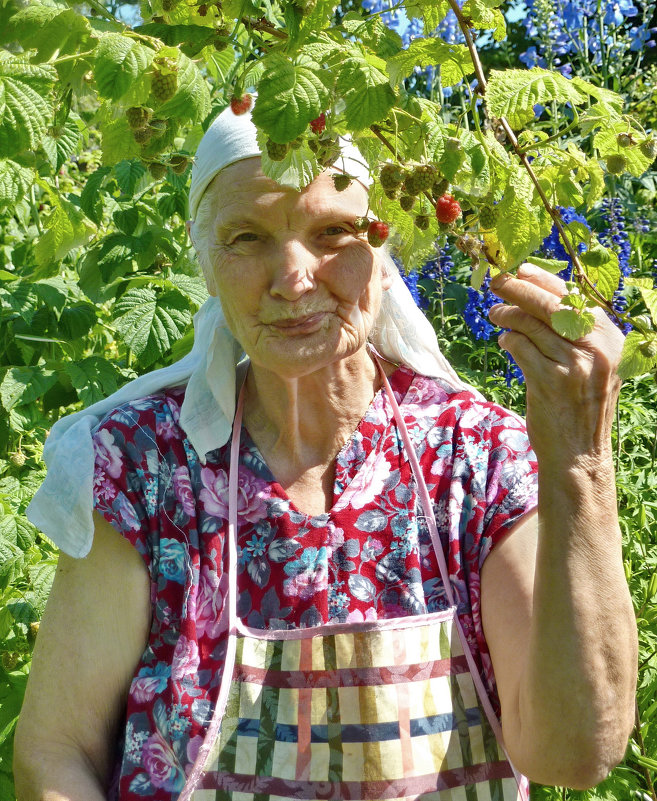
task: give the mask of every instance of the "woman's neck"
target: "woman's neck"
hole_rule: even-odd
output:
[[[244,414],[245,425],[277,479],[284,487],[309,471],[324,473],[360,421],[381,384],[378,368],[366,350],[362,348],[353,356],[301,377],[290,379],[280,377],[257,365],[252,365],[247,378]],[[390,373],[395,368],[390,364]]]

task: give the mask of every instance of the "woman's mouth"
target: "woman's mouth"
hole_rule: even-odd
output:
[[[306,316],[282,319],[270,324],[273,327],[280,330],[288,335],[312,333],[320,328],[326,316],[327,312],[318,312]]]

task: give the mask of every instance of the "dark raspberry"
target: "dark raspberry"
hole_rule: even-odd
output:
[[[154,162],[149,165],[149,171],[153,178],[157,180],[162,180],[165,176],[167,171],[167,167],[163,164],[158,162]]]
[[[461,214],[461,209],[460,205],[451,194],[445,194],[436,200],[436,217],[439,223],[449,224],[453,223]]]
[[[206,4],[204,3],[198,7],[198,12],[200,16],[205,17],[207,14],[208,9]]]
[[[186,156],[175,155],[170,158],[169,162],[169,166],[175,174],[180,175],[184,174],[187,169],[189,164],[189,160]]]
[[[367,230],[367,236],[369,244],[373,247],[380,247],[387,240],[389,233],[389,227],[386,223],[379,221],[371,221]]]
[[[494,227],[497,221],[499,214],[497,207],[493,206],[483,206],[479,212],[479,217],[480,227],[485,230],[488,230]]]
[[[404,170],[399,166],[395,164],[385,164],[382,168],[380,174],[380,181],[381,185],[384,190],[391,189],[395,189],[403,183],[405,176]]]
[[[272,161],[282,161],[285,157],[288,151],[288,145],[284,143],[277,143],[270,139],[268,139],[266,143],[267,154]]]
[[[612,154],[606,158],[606,169],[611,174],[617,175],[621,174],[625,171],[627,164],[626,158],[619,154]]]
[[[318,117],[310,122],[309,126],[315,134],[322,134],[326,127],[326,122],[325,113],[322,112]]]
[[[641,153],[647,158],[653,161],[657,158],[657,138],[648,138],[641,143],[640,148]]]
[[[252,98],[250,94],[246,93],[240,97],[235,96],[231,99],[230,104],[232,110],[235,115],[243,115],[251,108]]]
[[[399,198],[399,203],[402,209],[408,212],[412,209],[415,204],[416,200],[412,195],[404,194]]]
[[[304,141],[303,137],[297,137],[297,138],[293,140],[289,143],[292,150],[298,150],[303,146],[304,142]]]
[[[349,187],[352,182],[352,177],[343,173],[337,173],[332,176],[333,183],[336,191],[341,192],[345,190]]]
[[[430,224],[431,219],[429,215],[425,214],[420,214],[415,217],[414,222],[415,225],[418,229],[423,231],[428,229]]]
[[[318,140],[316,139],[309,139],[308,141],[308,145],[311,151],[316,154],[319,152],[320,148],[320,144]]]
[[[228,42],[224,39],[218,36],[213,42],[213,46],[216,52],[221,52],[225,50],[228,46]]]
[[[354,221],[354,228],[359,232],[363,232],[367,230],[371,221],[366,217],[357,217]]]
[[[152,94],[156,101],[160,104],[164,103],[172,98],[176,94],[177,88],[177,75],[173,72],[168,74],[164,74],[157,69],[152,72],[151,88]]]

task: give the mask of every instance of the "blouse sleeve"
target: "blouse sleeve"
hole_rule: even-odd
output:
[[[152,577],[153,545],[158,540],[159,528],[157,509],[159,464],[156,437],[156,410],[153,402],[140,401],[117,408],[103,420],[94,433],[93,438],[95,457],[94,482],[94,508],[139,551]]]

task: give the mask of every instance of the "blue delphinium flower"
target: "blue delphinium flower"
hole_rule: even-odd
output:
[[[544,239],[541,250],[547,258],[567,261],[569,266],[558,274],[565,280],[570,280],[572,276],[573,266],[569,255],[561,241],[559,235],[556,225],[553,224],[550,234]],[[591,228],[585,217],[581,214],[577,213],[573,207],[558,207],[562,220],[566,225],[574,221],[582,223],[590,232]],[[580,253],[586,248],[582,243],[579,248]]]
[[[403,280],[409,290],[412,297],[417,306],[421,306],[422,300],[418,284],[419,275],[417,270],[413,270],[407,273],[402,268],[401,275]]]
[[[617,254],[619,267],[621,275],[619,285],[613,296],[612,303],[615,310],[620,313],[624,312],[627,307],[627,300],[624,293],[624,278],[629,276],[633,272],[630,264],[631,246],[626,229],[626,222],[623,211],[622,202],[617,198],[605,198],[601,203],[603,218],[607,224],[607,228],[599,236],[600,242]],[[624,333],[628,333],[631,327],[628,323],[620,326]]]
[[[471,332],[477,340],[489,340],[492,334],[499,330],[488,320],[488,310],[502,300],[490,290],[490,277],[487,275],[479,291],[468,287],[468,299],[464,311],[464,318]]]

